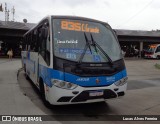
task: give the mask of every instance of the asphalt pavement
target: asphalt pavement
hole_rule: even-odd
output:
[[[63,122],[63,119],[66,120],[66,118],[72,118],[76,116],[71,117],[73,115],[79,115],[75,118],[83,123],[105,123],[105,116],[101,117],[100,115],[160,115],[160,101],[159,97],[160,93],[160,71],[153,66],[157,63],[159,63],[159,60],[139,60],[135,61],[131,60],[126,60],[125,63],[126,63],[129,80],[128,81],[128,89],[126,94],[124,97],[117,99],[109,100],[104,103],[98,103],[77,105],[53,106],[53,108],[49,109],[45,107],[39,95],[38,90],[33,86],[31,81],[27,81],[24,75],[24,71],[20,71],[18,78],[17,73],[21,67],[21,63],[20,59],[13,59],[12,61],[7,59],[0,59],[0,99],[1,97],[0,104],[0,115],[41,115],[59,115],[57,116],[53,116],[55,123],[81,123],[79,122]],[[87,120],[91,120],[94,118],[95,122],[89,121]],[[109,122],[112,123],[118,123],[116,122]],[[70,114],[71,116],[65,116]],[[131,121],[126,123],[132,123]],[[120,123],[125,123],[123,122],[117,122]],[[147,123],[145,122],[139,122],[142,123]]]

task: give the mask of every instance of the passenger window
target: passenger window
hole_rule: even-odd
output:
[[[38,43],[37,36],[38,32],[37,34],[37,30],[36,28],[33,32],[33,37],[34,49],[33,47],[34,51],[34,52],[38,52]]]
[[[25,51],[26,51],[26,45],[27,47],[26,41],[27,43],[26,39],[26,35],[24,38],[23,36],[22,46],[22,50]]]
[[[49,28],[49,24],[46,20],[46,23],[45,21],[39,30],[39,37],[40,45],[39,43],[40,48],[39,53],[40,53],[49,67],[50,63],[50,41]]]
[[[30,51],[33,52],[34,52],[34,45],[33,36],[33,32],[31,32],[30,35]]]

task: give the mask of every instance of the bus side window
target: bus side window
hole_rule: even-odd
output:
[[[33,40],[35,45],[34,46],[34,51],[37,52],[38,52],[38,35],[37,37],[38,33],[37,29],[36,28],[33,32]]]
[[[42,36],[42,27],[40,27],[38,33],[39,31],[38,35],[39,45],[39,52],[42,56],[45,60],[45,52],[44,54],[45,51],[44,40]]]
[[[50,47],[49,32],[49,27],[48,22],[45,22],[41,28],[40,29],[39,35],[40,43],[40,53],[49,67],[50,64]]]
[[[34,33],[37,31],[34,31],[36,30],[32,31],[30,35],[31,39],[31,45],[30,43],[31,46],[30,47],[32,52],[38,52],[36,45],[37,46],[36,34]]]
[[[27,34],[27,51],[30,51],[31,43],[31,39],[30,34],[31,33]]]
[[[26,36],[24,36],[22,42],[22,50],[25,51],[26,49]]]
[[[49,30],[49,26],[48,24],[46,29],[48,33],[47,34],[46,48],[46,61],[49,66],[50,64],[50,35]]]
[[[33,46],[34,48],[33,39],[33,33],[31,31],[29,35],[30,39],[30,51],[33,52]]]
[[[25,36],[25,51],[27,51],[27,36]]]
[[[30,50],[29,49],[29,38],[27,33],[26,38],[26,51]]]

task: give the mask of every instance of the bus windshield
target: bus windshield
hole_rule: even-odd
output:
[[[85,54],[84,55],[81,61],[84,62],[107,62],[110,60],[114,61],[118,60],[122,58],[121,53],[120,47],[117,41],[110,28],[100,23],[95,22],[78,20],[66,19],[53,19],[53,33],[54,55],[60,58],[66,59],[78,62],[82,56],[83,52]],[[100,47],[97,47],[97,45],[93,44],[93,40],[96,44]],[[105,54],[107,54],[107,58]]]
[[[148,53],[154,53],[156,46],[149,46],[147,50],[145,51]]]

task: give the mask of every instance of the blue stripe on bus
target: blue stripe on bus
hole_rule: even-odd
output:
[[[127,76],[126,68],[122,71],[114,75],[110,76],[105,76],[89,77],[82,77],[74,75],[69,73],[65,73],[61,71],[55,70],[50,68],[44,67],[46,66],[39,65],[39,76],[43,78],[44,82],[45,83],[49,86],[52,87],[51,79],[55,79],[64,80],[68,82],[70,82],[78,85],[81,86],[87,87],[88,86],[105,86],[110,85],[119,80],[122,79],[122,78]],[[96,79],[97,80],[101,81],[98,83],[96,83]]]
[[[35,74],[35,61],[31,60],[32,59],[27,59],[26,61],[28,70],[31,70],[33,74],[34,72]]]

